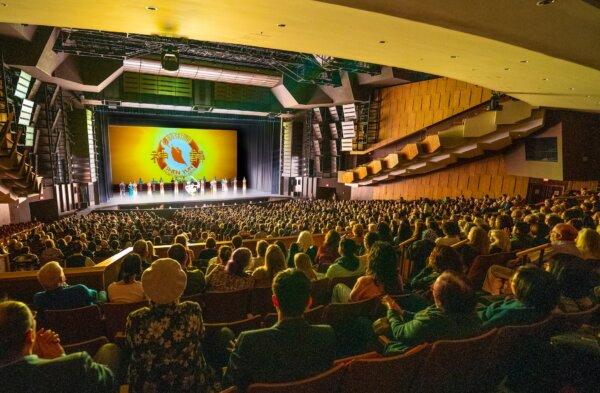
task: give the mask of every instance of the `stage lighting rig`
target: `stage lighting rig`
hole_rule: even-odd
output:
[[[170,46],[165,46],[161,55],[161,65],[164,70],[169,71],[175,71],[179,70],[180,60],[179,51],[177,48]]]

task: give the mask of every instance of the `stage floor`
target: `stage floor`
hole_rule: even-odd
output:
[[[227,192],[219,191],[215,194],[208,192],[203,195],[198,194],[193,196],[182,191],[176,196],[172,192],[166,193],[162,197],[158,191],[149,196],[145,192],[132,197],[126,196],[120,196],[117,192],[105,203],[95,206],[95,210],[120,210],[143,209],[166,209],[198,207],[205,205],[242,203],[278,201],[290,199],[290,197],[253,190],[249,189],[244,192],[238,189],[235,193],[231,190]]]

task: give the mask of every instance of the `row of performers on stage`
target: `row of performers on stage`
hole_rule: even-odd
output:
[[[126,192],[129,197],[133,197],[143,192],[144,185],[147,185],[146,194],[151,197],[154,192],[159,192],[161,196],[165,196],[165,184],[162,178],[158,181],[153,180],[146,183],[140,178],[137,183],[131,182],[127,185],[122,181],[119,185],[119,193],[121,197],[125,196]],[[183,187],[186,192],[192,196],[197,194],[201,195],[205,195],[205,186],[207,182],[205,178],[198,181],[193,178],[186,181]],[[180,190],[180,182],[176,179],[171,179],[173,195],[178,195]],[[218,181],[214,176],[210,183],[210,189],[213,194],[217,194]],[[220,181],[222,191],[229,192],[229,179],[223,179]],[[238,181],[236,177],[231,180],[233,188],[233,193],[237,192]],[[246,192],[246,178],[242,178],[242,191]]]

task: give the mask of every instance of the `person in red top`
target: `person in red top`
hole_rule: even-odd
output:
[[[340,257],[338,252],[338,248],[341,237],[339,233],[334,230],[330,230],[325,236],[323,245],[319,247],[316,258],[315,263],[317,265],[320,272],[324,272],[327,271],[328,267],[335,262],[336,259]]]

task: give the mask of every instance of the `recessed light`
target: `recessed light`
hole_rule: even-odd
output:
[[[544,6],[549,5],[555,2],[555,0],[538,0],[536,4],[538,6]]]
[[[284,23],[280,23],[279,22],[278,27],[283,28],[287,27],[286,26],[286,24]]]
[[[385,40],[381,40],[380,39],[379,44],[384,44],[387,42]]]
[[[476,68],[472,68],[472,71],[476,71],[477,69]]]
[[[458,57],[457,55],[451,55],[450,58],[454,59]]]
[[[586,95],[586,98],[591,98],[591,95]]]
[[[576,89],[572,87],[571,87],[568,89],[572,91]]]
[[[0,2],[0,7],[5,7],[8,5],[6,3],[2,2]]]
[[[145,9],[149,11],[156,11],[159,9],[155,6],[146,6]]]
[[[508,68],[504,68],[505,71],[510,71],[510,68],[506,67]]]
[[[542,78],[543,81],[547,81],[550,79],[548,78]]]
[[[528,63],[528,60],[521,60],[520,63]]]

